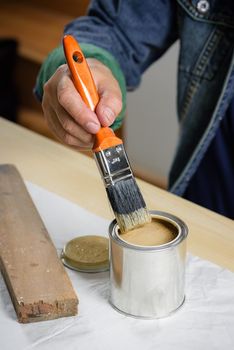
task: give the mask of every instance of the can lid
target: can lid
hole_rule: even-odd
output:
[[[83,236],[77,237],[69,241],[64,247],[61,255],[61,259],[64,265],[69,268],[82,272],[101,272],[109,270],[109,246],[108,239],[104,237],[100,236],[92,235]]]

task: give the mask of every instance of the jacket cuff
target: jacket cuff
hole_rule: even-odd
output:
[[[59,46],[50,53],[45,60],[42,65],[38,74],[35,87],[34,88],[34,93],[39,100],[42,101],[43,93],[43,89],[44,85],[50,78],[55,72],[59,66],[66,63],[65,57],[63,51],[63,47]]]
[[[107,51],[92,44],[80,43],[80,46],[86,58],[94,58],[98,60],[108,67],[112,72],[115,78],[118,82],[122,93],[122,100],[123,106],[121,111],[115,121],[111,126],[112,129],[117,129],[121,126],[123,118],[126,112],[126,85],[124,76],[122,71],[118,63],[112,55]],[[43,96],[43,86],[50,78],[54,74],[58,67],[66,62],[62,46],[60,46],[51,52],[42,65],[38,75],[34,92],[37,98],[41,101]]]

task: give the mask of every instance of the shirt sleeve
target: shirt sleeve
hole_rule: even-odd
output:
[[[92,44],[104,49],[110,53],[118,62],[124,74],[128,90],[132,90],[138,86],[140,82],[141,76],[145,69],[159,58],[178,37],[176,2],[175,0],[136,0],[132,1],[122,0],[92,0],[87,15],[74,20],[66,26],[65,33],[70,34],[77,38],[79,42],[83,42]]]

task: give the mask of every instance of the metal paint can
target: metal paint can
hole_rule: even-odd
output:
[[[157,211],[150,211],[152,219],[158,219],[163,222],[172,224],[176,229],[176,234],[173,240],[165,244],[154,246],[144,246],[134,245],[120,238],[118,226],[115,219],[109,226],[110,245],[110,304],[117,310],[127,315],[142,318],[160,318],[168,316],[181,307],[185,299],[185,277],[186,255],[186,238],[188,233],[188,229],[185,223],[177,217],[168,213]]]

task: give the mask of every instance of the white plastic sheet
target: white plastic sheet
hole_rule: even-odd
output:
[[[0,350],[23,350],[36,349],[45,350],[49,349],[60,350],[123,350],[127,349],[142,350],[204,350],[234,349],[234,273],[194,256],[188,255],[186,281],[186,301],[183,307],[171,316],[160,320],[140,320],[125,316],[115,311],[108,303],[108,273],[88,274],[67,270],[80,300],[78,316],[30,324],[18,324],[16,317],[8,292],[0,275]],[[28,189],[59,253],[67,241],[79,235],[96,234],[107,236],[109,222],[90,213],[77,205],[66,200],[35,185],[28,183]]]

